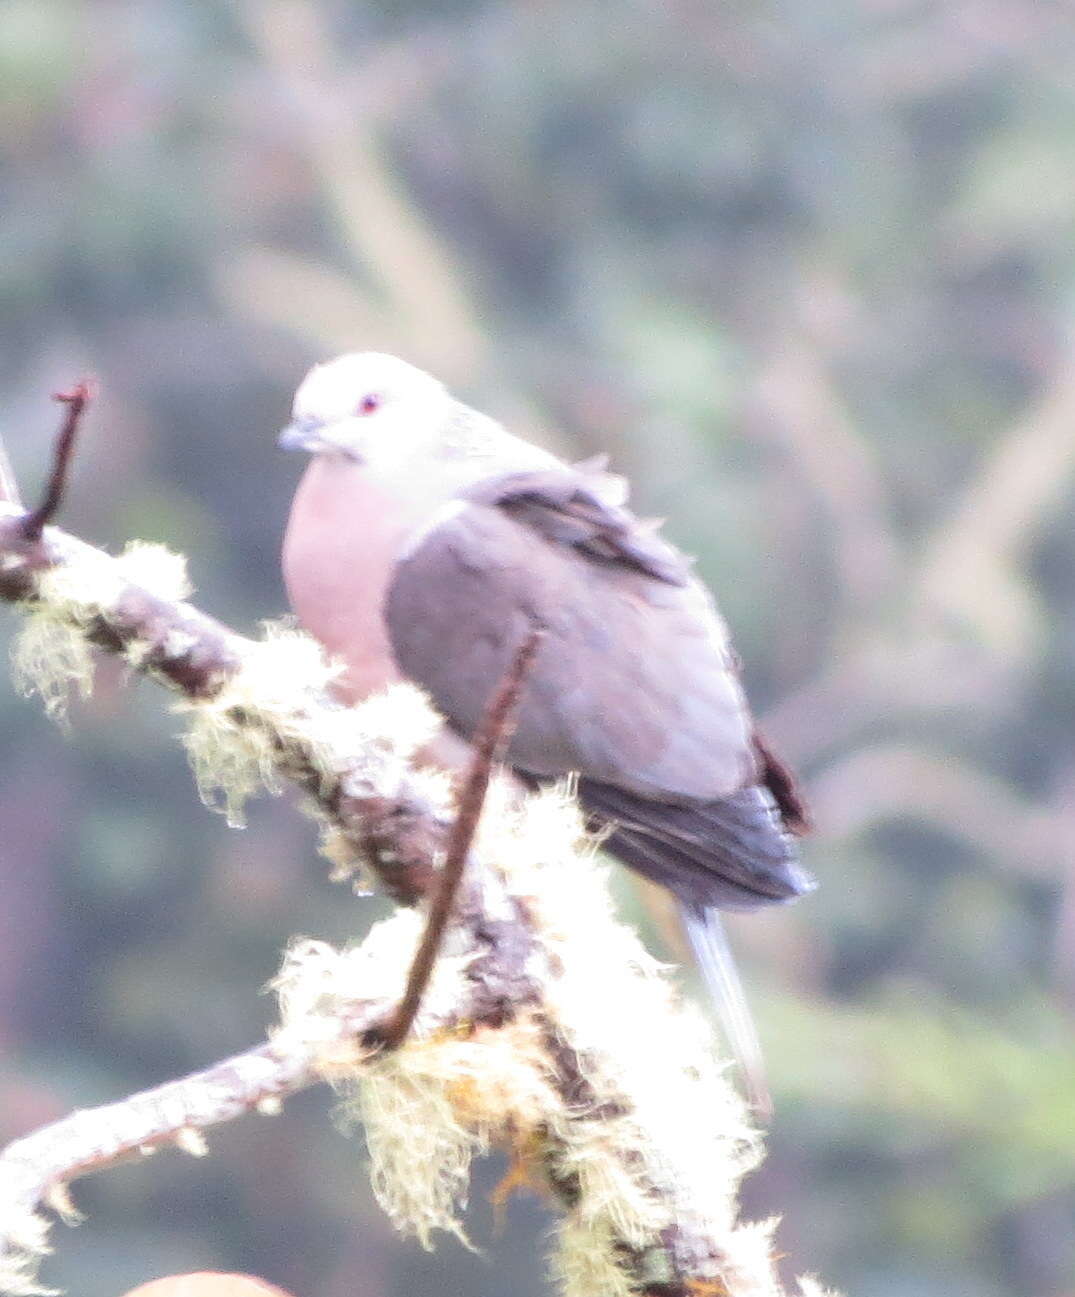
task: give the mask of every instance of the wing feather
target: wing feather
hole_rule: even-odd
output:
[[[399,562],[386,602],[386,620],[401,669],[428,688],[436,703],[463,734],[473,733],[487,697],[527,630],[535,621],[548,631],[508,755],[513,764],[540,777],[573,771],[651,799],[688,802],[724,797],[756,779],[757,767],[750,719],[721,619],[682,555],[618,504],[608,503],[595,476],[567,468],[492,479],[465,493],[466,506],[448,513]]]

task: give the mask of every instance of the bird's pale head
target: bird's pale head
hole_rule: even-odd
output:
[[[441,382],[410,364],[390,355],[369,352],[347,354],[312,368],[299,386],[294,401],[291,424],[280,434],[279,443],[284,449],[303,449],[315,454],[332,455],[376,467],[385,467],[437,449],[448,433],[457,406]]]

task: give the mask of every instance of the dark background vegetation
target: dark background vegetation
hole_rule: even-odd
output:
[[[1037,0],[761,0],[527,0],[352,3],[309,0],[7,0],[0,8],[0,425],[27,489],[40,480],[56,415],[47,393],[90,370],[101,381],[64,522],[96,543],[161,539],[187,552],[202,605],[245,631],[283,610],[277,547],[297,464],[272,449],[296,382],[312,360],[357,347],[401,352],[504,420],[577,458],[605,448],[720,594],[767,730],[804,772],[821,826],[808,851],[823,888],[791,911],[735,921],[734,934],[766,1042],[777,1108],[768,1161],[746,1190],[752,1214],[780,1213],[787,1270],[813,1269],[853,1297],[1050,1297],[1071,1292],[1075,1261],[1075,847],[1075,242],[1075,32],[1069,7]],[[308,827],[285,801],[257,804],[243,833],[199,807],[160,694],[103,664],[95,700],[76,707],[69,738],[8,689],[0,690],[0,1138],[194,1068],[257,1040],[272,1011],[258,993],[292,934],[351,939],[379,909],[327,883]],[[306,1296],[545,1293],[541,1208],[521,1201],[498,1238],[485,1200],[496,1166],[475,1193],[476,1258],[447,1239],[432,1259],[394,1236],[368,1196],[360,1139],[339,1136],[322,1092],[218,1134],[206,1163],[169,1155],[82,1184],[89,1224],[62,1235],[47,1274],[79,1297],[109,1297],[168,1269],[246,1268]],[[624,908],[647,922],[628,883],[618,883]]]

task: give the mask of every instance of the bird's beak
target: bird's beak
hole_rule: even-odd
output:
[[[278,448],[288,451],[303,451],[314,452],[326,446],[322,434],[323,425],[320,420],[308,416],[296,419],[282,430],[277,439]]]

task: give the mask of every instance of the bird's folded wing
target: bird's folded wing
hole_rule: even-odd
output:
[[[690,580],[690,566],[685,557],[656,533],[655,525],[642,522],[618,503],[625,491],[623,479],[601,472],[602,457],[575,467],[514,474],[493,478],[467,490],[465,498],[473,502],[496,506],[522,525],[531,528],[550,543],[572,547],[596,562],[627,567],[671,585],[686,586]]]
[[[723,623],[683,556],[616,502],[603,474],[566,468],[494,478],[471,488],[413,543],[395,570],[384,609],[394,650],[404,672],[429,690],[437,706],[464,736],[473,733],[489,695],[531,625],[547,630],[508,755],[513,765],[542,777],[574,772],[659,801],[686,802],[724,797],[755,780],[758,770],[749,717]]]

